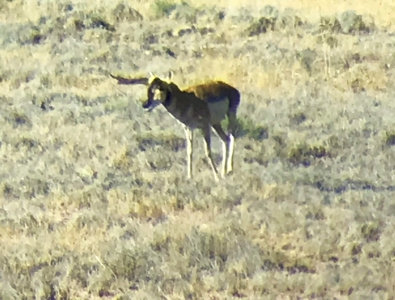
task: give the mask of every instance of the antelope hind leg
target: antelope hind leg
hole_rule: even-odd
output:
[[[220,124],[216,124],[212,126],[214,127],[213,128],[221,139],[223,143],[223,147],[222,168],[222,176],[225,176],[230,171],[229,168],[229,161],[230,149],[232,142],[233,137],[230,134],[228,135],[224,132]]]
[[[203,129],[204,141],[205,139],[206,146],[205,151],[206,149],[206,155],[208,159],[212,169],[215,181],[219,181],[218,172],[213,159],[211,149],[211,144],[210,127],[207,126],[207,127]]]
[[[192,178],[193,174],[192,171],[192,167],[193,149],[193,130],[185,126],[184,128],[186,136],[187,144],[187,176],[188,178]]]

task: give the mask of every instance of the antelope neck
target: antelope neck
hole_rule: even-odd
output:
[[[171,102],[172,93],[169,91],[167,91],[166,97],[164,102],[163,103],[164,106],[167,107],[171,104],[172,100]]]

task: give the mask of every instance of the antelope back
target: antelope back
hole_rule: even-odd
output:
[[[228,113],[230,108],[234,106],[232,102],[239,101],[234,98],[238,92],[235,88],[221,81],[211,81],[206,83],[189,87],[185,91],[194,93],[197,97],[205,101],[208,105],[210,112],[211,117],[210,122],[212,124],[218,124],[225,119]]]

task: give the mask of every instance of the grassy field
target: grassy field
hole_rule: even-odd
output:
[[[186,3],[167,1],[90,1],[0,0],[0,299],[391,299],[395,299],[395,38],[395,5],[392,0],[372,1],[349,1],[331,0],[319,5],[313,0],[285,1],[217,1],[199,0]],[[235,144],[235,171],[216,185],[204,156],[203,141],[198,134],[194,160],[195,180],[186,180],[186,152],[183,129],[161,108],[146,114],[140,105],[146,96],[145,86],[119,86],[108,76],[109,72],[129,76],[146,75],[150,72],[163,76],[169,69],[174,72],[176,83],[183,87],[217,77],[239,88],[242,95],[238,134]],[[217,164],[221,161],[221,145],[216,135],[212,144]]]

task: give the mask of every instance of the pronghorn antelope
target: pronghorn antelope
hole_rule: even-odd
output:
[[[236,115],[238,107],[240,103],[240,94],[237,89],[221,81],[213,81],[198,85],[182,90],[172,81],[172,72],[169,72],[168,80],[163,80],[157,77],[148,78],[144,77],[131,79],[110,75],[122,85],[139,84],[143,84],[148,86],[147,93],[148,98],[142,105],[144,109],[151,111],[161,103],[170,114],[184,126],[187,140],[187,156],[188,178],[192,177],[193,135],[195,129],[201,129],[203,134],[206,146],[205,150],[214,175],[215,180],[218,181],[218,172],[213,159],[211,149],[211,141],[210,126],[214,129],[223,142],[223,150],[222,169],[221,176],[224,176],[233,170],[233,159],[234,137],[236,126]],[[228,134],[225,133],[220,123],[228,116]]]

